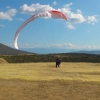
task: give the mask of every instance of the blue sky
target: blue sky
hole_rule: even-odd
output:
[[[20,0],[19,2],[16,0],[0,0],[0,43],[2,43],[9,46],[14,48],[13,41],[14,43],[14,36],[17,30],[20,26],[26,20],[33,15],[37,13],[42,11],[54,9],[62,11],[67,16],[69,20],[68,21],[56,19],[44,18],[38,18],[35,20],[31,22],[24,28],[22,30],[20,33],[18,40],[18,43],[19,49],[30,48],[54,48],[70,50],[70,49],[77,50],[100,50],[100,0],[83,0],[85,1],[77,0],[30,0]]]

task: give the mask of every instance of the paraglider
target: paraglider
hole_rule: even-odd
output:
[[[20,26],[16,32],[14,39],[14,45],[16,49],[18,49],[17,40],[18,40],[18,36],[21,30],[30,22],[39,17],[43,17],[54,18],[60,18],[65,20],[69,20],[68,19],[65,14],[60,11],[56,10],[51,10],[49,11],[41,12],[37,14],[34,15],[28,19]]]

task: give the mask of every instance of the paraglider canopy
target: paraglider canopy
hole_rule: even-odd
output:
[[[68,20],[68,19],[65,14],[60,11],[56,10],[48,10],[50,11],[41,12],[34,15],[28,19],[20,26],[16,32],[14,39],[14,45],[17,50],[18,48],[17,42],[18,38],[19,32],[30,22],[39,17],[43,17],[54,18],[58,18],[66,20]]]

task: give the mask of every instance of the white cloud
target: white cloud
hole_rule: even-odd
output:
[[[66,13],[66,15],[68,18],[69,19],[67,25],[66,24],[67,28],[71,29],[75,29],[75,24],[80,24],[84,22],[92,24],[94,24],[98,22],[97,18],[96,20],[97,16],[96,15],[85,17],[83,15],[81,10],[79,9],[76,10],[76,12],[74,12],[71,10],[71,6],[73,5],[72,1],[71,3],[65,5],[61,8],[56,9],[60,11],[62,11],[65,15]],[[20,12],[24,14],[35,14],[39,12],[42,12],[48,10],[54,9],[52,6],[48,5],[42,5],[38,3],[34,4],[29,5],[25,4],[20,7]],[[55,2],[54,0],[53,4],[57,4],[56,0]]]
[[[0,12],[0,19],[9,20],[11,21],[13,16],[17,13],[17,10],[15,9],[9,9],[8,11],[4,12]]]
[[[34,14],[39,12],[53,9],[50,5],[42,5],[38,3],[34,4],[32,4],[29,6],[26,4],[24,4],[24,5],[20,7],[20,12],[26,14]]]
[[[82,50],[86,50],[84,49],[88,50],[91,50],[100,49],[100,46],[93,46],[95,45],[91,46],[87,45],[79,46],[74,44],[68,43],[64,43],[60,44],[56,44],[50,45],[53,47],[65,49],[71,49]]]
[[[73,25],[77,24],[82,23],[86,21],[86,18],[82,15],[82,11],[79,9],[76,10],[76,13],[71,11],[71,6],[73,5],[72,1],[71,3],[64,5],[64,7],[60,9],[57,10],[59,10],[66,14],[66,15],[68,18],[68,22],[66,26],[68,26],[66,27],[70,29],[74,29],[76,28],[72,25],[75,24]]]
[[[25,20],[21,18],[17,18],[19,19],[18,20],[23,21]]]
[[[96,17],[98,16],[94,15],[92,16],[88,16],[87,21],[89,23],[90,23],[94,24],[98,22],[98,19]]]
[[[22,48],[53,48],[64,49],[68,49],[81,50],[95,50],[100,49],[100,46],[96,46],[92,45],[94,46],[86,45],[81,46],[70,43],[55,43],[57,44],[53,44],[41,45],[42,44],[38,45],[40,44],[35,45],[25,44],[19,44],[19,47]],[[11,46],[11,45],[10,44],[10,46]],[[12,46],[13,48],[13,45]]]
[[[0,27],[5,27],[5,25],[1,24],[0,23]]]
[[[19,44],[19,47],[24,48],[65,48],[65,45],[67,47],[71,47],[72,45],[73,44],[68,44],[64,43],[60,44],[56,43],[57,44],[49,44],[45,45],[37,44],[33,45],[27,44]]]
[[[71,11],[71,7],[73,3],[69,3],[69,4],[64,5],[64,7],[60,9],[59,10],[66,14],[69,20],[69,22],[73,24],[73,23],[76,24],[86,22],[92,24],[98,23],[98,19],[96,18],[99,16],[95,15],[89,16],[88,17],[84,17],[81,10],[79,9],[76,10],[76,13]],[[72,26],[71,24],[67,26]],[[69,27],[69,28],[70,28],[71,27]],[[72,27],[72,29],[73,29],[73,28]]]
[[[82,14],[82,11],[78,9],[77,12],[77,13]]]
[[[12,8],[10,6],[6,6],[7,9]]]
[[[82,11],[79,9],[76,10],[76,13],[71,11],[71,6],[73,3],[70,3],[66,5],[63,8],[59,9],[60,10],[66,14],[69,20],[70,24],[67,25],[68,26],[68,28],[73,29],[74,26],[72,24],[84,23],[83,22],[86,22],[90,24],[95,24],[95,23],[98,23],[98,19],[97,18],[98,16],[96,15],[85,17],[83,16]],[[71,24],[71,23],[73,23]]]
[[[71,29],[75,29],[75,28],[71,23],[67,23],[66,27],[67,25],[67,28]]]
[[[82,14],[81,10],[78,9],[77,12],[78,13],[74,13],[72,12],[70,7],[73,3],[71,1],[71,3],[64,5],[64,7],[60,9],[60,8],[56,10],[59,10],[66,14],[68,17],[71,23],[81,23],[85,21],[85,19]],[[54,8],[49,5],[42,5],[38,3],[34,4],[32,4],[29,6],[26,4],[24,4],[24,5],[20,7],[20,12],[26,14],[34,14],[38,12],[49,10],[54,9]],[[58,2],[54,1],[54,5],[55,4]]]
[[[77,14],[71,13],[69,16],[71,24],[72,23],[81,23],[85,22],[86,19],[84,18],[82,14],[78,14],[77,12]]]
[[[70,4],[67,4],[62,8],[61,9],[62,12],[66,14],[68,18],[71,23],[82,23],[86,21],[85,17],[82,15],[82,11],[78,9],[76,13],[72,12],[70,7],[72,4],[73,3],[68,3]]]
[[[70,10],[70,6],[74,3],[71,2],[71,3],[64,5],[64,8],[66,8]]]
[[[60,47],[67,48],[71,48],[76,47],[76,45],[69,43],[64,43],[60,44],[62,46]]]
[[[54,0],[53,5],[57,5],[57,2],[55,1]]]

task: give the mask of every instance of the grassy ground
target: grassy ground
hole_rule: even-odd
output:
[[[5,59],[1,58],[0,59],[0,64],[7,63],[7,61]]]
[[[0,64],[0,100],[100,100],[100,64],[98,63],[62,63],[60,67],[61,68],[56,68],[55,65],[55,63],[35,63],[13,64],[9,64],[5,63],[7,64]]]

